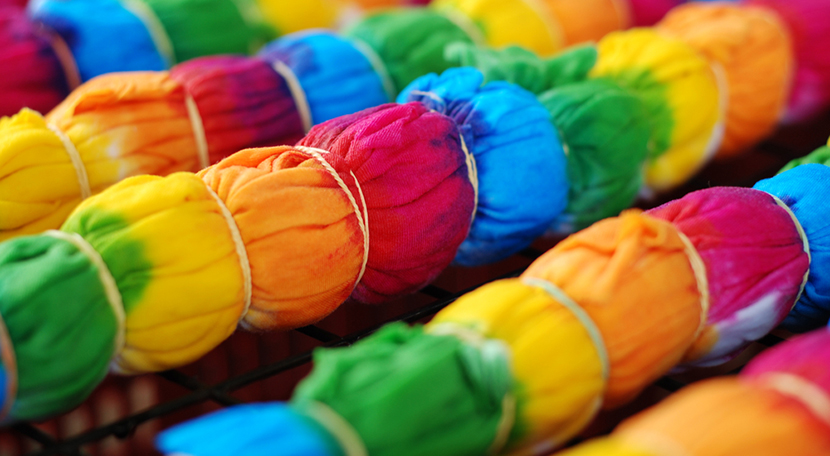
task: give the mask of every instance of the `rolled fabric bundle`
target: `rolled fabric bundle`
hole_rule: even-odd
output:
[[[787,26],[770,10],[744,5],[691,3],[674,9],[657,27],[659,31],[689,44],[708,59],[719,64],[724,70],[728,87],[727,94],[724,137],[718,153],[719,157],[733,156],[745,150],[770,134],[782,117],[790,92],[795,63]]]
[[[250,54],[276,35],[258,16],[252,0],[126,0],[95,0],[80,2],[66,2],[59,0],[33,0],[29,7],[32,17],[56,32],[66,41],[76,61],[83,82],[101,74],[123,71],[155,71],[167,69],[178,62],[206,55],[227,53]]]
[[[264,62],[237,57],[224,57],[212,60],[192,61],[171,73],[163,72],[127,73],[102,76],[81,86],[44,119],[34,112],[26,111],[0,122],[0,131],[4,132],[0,152],[3,157],[4,213],[1,237],[5,238],[57,228],[79,201],[129,176],[141,174],[167,174],[178,171],[196,171],[246,145],[259,145],[299,139],[303,130],[285,81]]]
[[[505,81],[513,83],[537,95],[556,87],[585,80],[596,62],[598,54],[595,46],[590,45],[573,47],[552,57],[541,58],[532,52],[520,47],[511,46],[501,49],[494,49],[461,42],[447,44],[444,57],[456,66],[476,68],[484,74],[486,82],[495,81]]]
[[[258,52],[258,57],[267,61],[289,81],[300,87],[290,86],[295,92],[295,102],[308,131],[314,125],[348,114],[393,101],[395,96],[393,84],[384,64],[372,50],[329,32],[320,30],[292,34],[271,42]]]
[[[706,327],[686,356],[685,363],[702,366],[722,364],[737,355],[753,340],[757,340],[778,326],[795,304],[806,282],[810,259],[810,247],[806,239],[802,239],[800,223],[784,204],[767,193],[751,189],[724,187],[716,187],[694,192],[645,213],[671,222],[687,236],[702,259],[708,277],[710,304]]]
[[[565,172],[566,157],[548,113],[532,94],[512,84],[496,81],[483,86],[484,75],[474,68],[449,69],[440,76],[430,75],[417,79],[398,96],[399,103],[416,101],[455,120],[477,171],[477,206],[470,232],[455,256],[455,262],[468,267],[498,261],[528,246],[544,232],[565,207],[569,187]]]
[[[745,4],[759,6],[773,10],[787,25],[791,35],[797,64],[794,83],[785,120],[792,122],[802,121],[819,113],[830,105],[830,61],[823,50],[830,44],[830,27],[825,26],[825,21],[816,19],[830,17],[830,3],[821,1],[807,0],[742,0]]]
[[[633,204],[643,184],[642,170],[648,153],[648,143],[650,132],[650,120],[640,99],[622,88],[611,79],[592,79],[564,85],[540,94],[539,101],[547,108],[567,150],[567,168],[569,185],[567,209],[551,224],[550,230],[555,233],[570,233],[585,228],[591,224],[607,217],[615,216]]]
[[[654,407],[623,422],[611,435],[560,453],[564,456],[662,456],[675,453],[693,456],[709,456],[731,454],[751,454],[777,456],[830,454],[830,425],[826,408],[830,394],[830,372],[827,367],[830,356],[830,331],[823,329],[783,343],[759,355],[742,370],[740,377],[706,380],[686,388]]]
[[[823,274],[830,266],[830,210],[826,202],[826,197],[830,192],[830,167],[820,164],[808,163],[756,183],[753,188],[770,193],[784,202],[796,216],[807,238],[811,256],[810,269],[807,283],[800,298],[783,323],[786,328],[795,331],[803,331],[827,324],[830,313],[830,279]]]
[[[626,403],[681,360],[685,352],[706,324],[709,301],[707,279],[698,254],[682,233],[670,223],[629,209],[619,217],[603,220],[567,238],[538,259],[522,274],[523,278],[541,279],[559,288],[582,308],[598,327],[608,353],[610,368],[608,383],[604,392],[603,407],[610,408]]]
[[[39,30],[28,18],[24,9],[14,6],[2,5],[0,11],[0,66],[8,70],[0,73],[0,85],[3,89],[3,95],[0,99],[0,116],[11,116],[23,107],[28,107],[35,110],[45,112],[57,105],[79,81],[72,61],[66,61],[66,68],[51,42],[54,38]]]
[[[455,121],[418,103],[408,103],[404,105],[386,105],[350,116],[344,116],[314,127],[297,145],[328,151],[327,159],[335,170],[343,169],[341,177],[354,194],[362,195],[369,218],[367,230],[371,245],[363,276],[352,293],[352,297],[362,302],[377,303],[420,289],[433,280],[452,260],[460,244],[467,236],[475,208],[475,188],[468,151],[463,150],[458,126]],[[344,173],[352,169],[354,176]]]
[[[427,8],[401,8],[380,12],[366,17],[345,31],[344,36],[362,43],[374,51],[385,65],[397,93],[418,77],[431,73],[440,73],[452,66],[444,56],[444,47],[450,42],[463,42],[472,43],[477,41],[476,29],[467,23],[454,21],[449,17]]]
[[[715,70],[690,46],[677,39],[664,36],[652,29],[635,29],[631,31],[610,33],[598,43],[599,58],[591,73],[592,77],[613,79],[623,87],[637,94],[644,102],[651,118],[651,128],[649,163],[646,172],[646,184],[651,190],[663,191],[683,183],[713,156],[722,138],[724,125],[723,102]]]
[[[604,220],[570,237],[536,260],[520,278],[496,281],[462,297],[445,308],[426,327],[407,330],[397,324],[349,348],[322,349],[314,354],[319,364],[299,387],[289,405],[274,404],[255,409],[234,407],[161,433],[157,444],[167,454],[214,456],[239,453],[239,448],[255,449],[254,456],[294,443],[271,429],[297,428],[296,441],[328,445],[322,454],[481,454],[488,449],[497,455],[502,449],[516,454],[545,454],[577,433],[599,408],[621,405],[678,362],[706,329],[709,311],[709,289],[728,290],[731,276],[707,274],[706,265],[692,240],[671,223],[632,209],[615,218]],[[735,426],[760,418],[763,437],[789,438],[804,425],[811,435],[801,450],[820,448],[828,442],[827,422],[819,422],[804,405],[790,400],[804,397],[804,383],[775,381],[775,393],[759,399],[756,389],[768,387],[753,378],[724,387],[711,387],[715,393],[709,400],[684,391],[671,400],[685,405],[647,413],[642,422],[672,438],[680,435],[689,450],[707,448],[725,437],[759,439],[758,434]],[[771,197],[750,189],[711,190],[713,195],[737,194],[734,224],[763,205],[772,207],[772,225],[797,225],[778,202],[770,203]],[[631,446],[615,437],[627,433],[625,425],[614,437],[586,445],[575,454],[615,454],[635,456],[664,456],[666,448]],[[256,424],[256,447],[247,440],[223,439],[221,446],[206,447],[203,443],[211,433],[266,414],[273,422]],[[826,383],[828,368],[812,369],[804,357],[780,355],[779,360],[793,360],[795,368],[782,372],[789,377],[816,372],[818,381]],[[829,193],[809,178],[804,187],[814,198],[802,197],[801,211]],[[702,437],[698,423],[712,423],[707,414],[724,405],[735,411],[736,420],[719,411],[717,426],[706,426]],[[778,289],[787,291],[804,281],[793,273],[779,275]],[[716,247],[701,242],[706,235],[691,234],[711,263]],[[700,194],[676,203],[689,205],[690,212],[700,208]],[[711,215],[713,232],[728,226],[727,219]],[[476,412],[461,416],[454,413],[467,411],[471,400],[480,404]],[[724,452],[704,452],[700,455],[740,454],[737,445]],[[696,223],[679,216],[672,218],[685,229]],[[655,443],[644,435],[631,433],[634,442]],[[744,338],[761,337],[756,328],[748,327]],[[462,447],[455,436],[464,429],[468,444]],[[427,359],[420,354],[427,345],[437,347]],[[797,168],[813,172],[822,165],[806,164]],[[502,421],[494,433],[491,423],[497,415]],[[757,311],[780,315],[779,310],[761,308]],[[435,410],[453,411],[436,419]],[[455,337],[466,347],[462,348],[445,336]],[[827,268],[815,268],[814,274],[821,275]],[[436,441],[451,443],[426,447]],[[781,175],[800,176],[789,171]]]
[[[334,28],[342,18],[344,8],[344,0],[308,0],[301,2],[290,0],[255,0],[257,5],[265,20],[281,33],[288,34],[312,28]]]

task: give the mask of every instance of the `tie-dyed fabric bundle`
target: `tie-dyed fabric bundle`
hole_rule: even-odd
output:
[[[816,200],[830,193],[830,167],[806,163],[758,185],[759,189],[713,188],[694,193],[649,212],[631,210],[572,235],[534,262],[520,278],[496,281],[458,299],[423,327],[390,326],[350,348],[322,349],[315,353],[315,371],[299,385],[290,403],[232,408],[162,433],[158,443],[163,452],[208,456],[243,453],[264,454],[278,447],[287,454],[300,454],[315,441],[314,454],[479,454],[490,453],[545,454],[574,437],[601,408],[611,408],[627,403],[652,382],[681,362],[704,364],[720,362],[780,322],[802,293],[829,310],[830,301],[809,290],[821,287],[828,269],[821,258],[830,225],[827,205]],[[219,429],[242,438],[216,440],[210,448],[203,443]],[[227,431],[246,417],[253,417],[236,434]],[[275,431],[290,424],[294,432],[290,439]],[[749,411],[757,416],[769,404],[758,402]],[[704,404],[733,401],[723,394]],[[817,442],[826,441],[826,432],[816,434]],[[826,315],[812,323],[828,324]],[[678,426],[664,419],[662,427]],[[763,223],[769,230],[752,229]]]
[[[670,454],[684,454],[692,456],[709,456],[733,454],[749,454],[775,456],[808,456],[830,454],[830,422],[826,406],[830,401],[830,372],[827,367],[830,360],[830,331],[823,329],[784,343],[758,356],[747,365],[738,377],[706,380],[688,387],[653,408],[626,420],[608,437],[595,440],[559,454],[566,456],[662,456]]]

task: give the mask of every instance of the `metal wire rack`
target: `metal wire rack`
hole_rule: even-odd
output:
[[[38,424],[20,423],[0,432],[0,456],[24,454],[30,455],[103,456],[156,454],[152,446],[152,437],[156,431],[180,421],[218,408],[254,401],[286,399],[296,383],[309,369],[314,348],[348,346],[369,335],[385,323],[396,321],[417,322],[424,321],[465,293],[493,280],[517,276],[534,260],[557,241],[547,239],[496,265],[469,270],[450,268],[434,283],[415,295],[385,306],[365,306],[347,302],[335,314],[316,325],[303,327],[286,334],[237,334],[202,360],[189,366],[142,377],[157,392],[156,397],[139,409],[101,414],[107,416],[89,419],[88,413],[76,411],[59,418]],[[640,207],[651,207],[697,189],[718,185],[750,186],[760,179],[771,176],[790,159],[806,154],[825,142],[830,131],[830,114],[807,125],[785,128],[750,153],[728,162],[717,162],[707,167],[689,184],[659,200],[642,203]],[[578,440],[607,433],[624,418],[655,403],[690,383],[709,376],[736,373],[755,354],[786,339],[788,334],[778,331],[753,344],[744,355],[722,367],[663,377],[642,394],[634,404],[602,415]],[[104,410],[131,386],[129,379],[108,379],[109,387],[98,388],[111,392],[97,399]],[[85,425],[71,425],[85,415]],[[247,356],[248,352],[258,352],[259,356]]]

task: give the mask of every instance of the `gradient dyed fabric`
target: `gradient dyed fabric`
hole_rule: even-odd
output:
[[[698,365],[714,365],[723,363],[738,354],[753,340],[758,339],[772,330],[786,317],[799,295],[809,264],[808,253],[792,216],[767,193],[751,189],[724,187],[717,187],[692,193],[645,213],[671,222],[687,236],[702,259],[706,269],[710,299],[707,326],[686,357],[686,361]]]
[[[24,9],[14,6],[0,6],[0,67],[6,69],[0,73],[0,86],[3,94],[0,98],[0,116],[11,116],[23,107],[28,107],[35,110],[45,112],[57,105],[69,92],[73,68],[64,68],[48,34],[39,31],[27,17]]]
[[[314,127],[298,145],[326,150],[326,158],[354,195],[362,195],[368,215],[368,227],[370,247],[365,273],[352,294],[358,300],[370,303],[381,302],[421,288],[430,282],[451,262],[460,244],[467,236],[475,207],[473,186],[470,180],[467,158],[461,146],[458,128],[455,121],[418,103],[409,103],[404,105],[386,105],[349,116],[344,116]]]
[[[32,420],[48,417],[77,405],[87,397],[107,373],[109,362],[117,348],[118,318],[108,301],[96,267],[75,245],[62,239],[49,236],[21,237],[0,245],[0,288],[4,297],[0,303],[0,312],[8,340],[3,340],[4,355],[10,350],[14,355],[16,369],[5,379],[5,383],[13,382],[15,387],[11,396],[4,390],[4,412],[2,417],[5,421]]]
[[[70,2],[55,0],[32,0],[29,5],[29,10],[33,19],[42,23],[61,36],[69,47],[76,63],[82,82],[99,75],[119,71],[131,71],[146,70],[155,71],[167,69],[174,64],[173,54],[165,53],[157,47],[153,36],[144,23],[121,2],[117,0],[90,0]]]
[[[830,58],[825,51],[830,45],[830,29],[825,20],[819,19],[830,17],[830,3],[812,0],[745,0],[744,3],[755,5],[770,9],[786,23],[791,34],[797,63],[796,72],[786,119],[791,122],[801,121],[818,114],[830,104]]]
[[[376,13],[360,21],[345,31],[345,36],[363,43],[375,52],[385,65],[397,93],[418,77],[431,73],[440,73],[453,66],[444,56],[444,48],[449,43],[458,41],[470,43],[475,42],[468,29],[444,15],[426,8],[413,8],[411,9],[394,9]]]
[[[830,192],[830,167],[824,165],[808,163],[782,173],[772,178],[760,181],[753,188],[773,194],[786,203],[798,219],[808,239],[811,256],[810,271],[807,284],[801,298],[783,323],[789,329],[799,331],[826,325],[830,316],[830,278],[824,273],[830,266],[830,207],[827,203],[827,196]]]
[[[30,5],[31,16],[58,33],[67,42],[77,63],[82,80],[86,81],[97,75],[121,71],[156,71],[170,68],[173,64],[201,56],[216,54],[250,54],[276,35],[274,31],[262,21],[252,0],[95,0],[79,2],[67,2],[59,0],[35,0]]]
[[[647,156],[650,131],[650,120],[640,99],[622,88],[610,79],[594,79],[564,85],[540,94],[538,99],[549,111],[567,152],[567,167],[569,187],[567,208],[551,225],[551,230],[558,233],[568,233],[585,228],[595,222],[607,217],[615,216],[633,204],[643,183],[642,170]]]
[[[658,26],[659,31],[688,43],[710,61],[719,64],[724,71],[728,88],[725,92],[727,96],[724,139],[717,154],[722,157],[734,155],[745,150],[770,134],[782,117],[790,92],[795,63],[789,32],[777,15],[765,9],[744,5],[691,3],[674,9]]]
[[[513,83],[537,95],[552,88],[586,79],[597,60],[597,51],[595,46],[576,46],[552,57],[542,58],[533,53],[520,47],[512,46],[501,49],[486,48],[467,43],[452,43],[445,48],[445,57],[456,66],[468,66],[475,67],[484,74],[486,82],[495,81],[505,81]]]
[[[827,367],[830,360],[830,332],[823,329],[807,335],[798,337],[766,351],[754,359],[743,369],[739,378],[723,378],[704,381],[686,388],[655,407],[627,420],[610,436],[561,453],[568,456],[662,456],[667,446],[685,454],[700,456],[736,454],[751,454],[775,456],[830,454],[830,427],[823,404],[830,393],[830,371]]]
[[[477,176],[477,206],[470,231],[454,260],[461,265],[472,266],[498,261],[527,247],[544,232],[565,207],[569,186],[565,173],[566,157],[547,112],[532,94],[512,84],[498,81],[483,85],[483,74],[474,68],[449,69],[440,76],[430,75],[418,79],[405,89],[398,98],[399,102],[417,101],[430,109],[446,115],[454,120],[474,163]]]
[[[651,129],[649,165],[646,171],[646,183],[652,190],[667,190],[684,182],[705,164],[717,150],[723,132],[723,116],[719,89],[715,73],[707,62],[690,46],[676,39],[666,37],[651,29],[636,29],[631,31],[611,33],[599,42],[599,59],[591,74],[598,78],[610,78],[642,98],[651,119]]]
[[[306,120],[309,125],[321,123],[342,115],[349,114],[392,101],[394,97],[394,88],[384,65],[370,50],[362,49],[355,44],[330,32],[322,31],[310,31],[290,35],[271,42],[257,53],[259,57],[274,65],[285,65],[296,78],[308,107],[310,118]]]
[[[0,122],[0,141],[2,204],[0,223],[3,238],[57,228],[83,196],[82,181],[88,181],[90,193],[94,194],[129,176],[141,174],[165,175],[177,171],[195,171],[244,147],[296,141],[303,135],[303,127],[286,83],[266,62],[242,57],[212,57],[192,61],[176,67],[172,72],[114,74],[102,76],[81,86],[44,119],[29,110]],[[80,164],[74,164],[70,149],[76,150]]]
[[[604,394],[603,406],[608,408],[624,404],[679,362],[705,322],[708,303],[707,292],[693,268],[694,255],[671,223],[629,209],[618,217],[604,220],[567,238],[538,259],[522,274],[522,278],[535,278],[545,280],[559,287],[583,309],[597,326],[607,349],[610,362],[610,376]]]

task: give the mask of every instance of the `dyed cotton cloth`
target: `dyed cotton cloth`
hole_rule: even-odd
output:
[[[498,261],[528,246],[543,233],[564,208],[569,185],[565,173],[565,156],[548,113],[532,94],[510,83],[494,82],[483,85],[483,75],[474,68],[449,69],[440,76],[431,75],[417,79],[400,94],[398,102],[417,101],[454,119],[476,170],[477,206],[470,232],[454,259],[458,264],[472,266]]]

